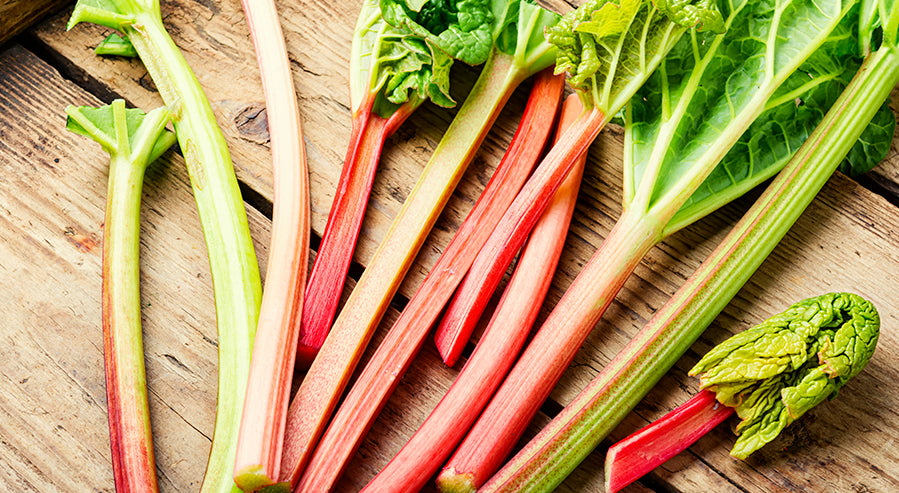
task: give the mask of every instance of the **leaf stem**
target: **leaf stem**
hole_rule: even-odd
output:
[[[253,491],[263,485],[276,483],[279,471],[284,430],[293,374],[309,251],[310,222],[308,173],[299,111],[285,42],[274,2],[243,0],[242,4],[253,40],[265,94],[271,144],[274,194],[274,204],[270,256],[243,408],[234,468],[234,482],[244,490]]]

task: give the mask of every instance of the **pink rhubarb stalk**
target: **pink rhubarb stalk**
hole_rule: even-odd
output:
[[[350,143],[322,239],[308,283],[297,351],[297,367],[308,369],[326,338],[335,315],[361,226],[384,143],[424,100],[416,99],[404,104],[388,118],[381,117],[371,111],[377,94],[366,91],[366,99],[353,115],[353,128]]]
[[[309,195],[308,176],[299,111],[286,48],[274,2],[243,0],[243,7],[254,42],[265,94],[273,161],[274,207],[270,254],[241,420],[234,469],[234,481],[242,490],[251,491],[276,482],[278,478],[286,417],[290,394],[299,330],[298,320],[302,310],[309,249]]]
[[[606,492],[611,493],[619,491],[695,443],[702,436],[734,414],[734,408],[718,403],[714,391],[702,390],[688,401],[660,419],[630,435],[609,448],[606,458]]]
[[[519,261],[514,274],[480,343],[444,397],[415,434],[385,468],[362,491],[375,492],[420,490],[437,471],[462,439],[501,382],[524,343],[545,297],[563,247],[576,201],[586,157],[586,152],[580,158],[536,226]],[[581,111],[581,106],[576,96],[570,96],[565,103],[558,128],[565,129]]]
[[[432,325],[487,237],[535,165],[550,135],[560,103],[565,78],[553,75],[549,68],[537,75],[518,129],[503,159],[479,200],[421,286],[409,302],[351,389],[319,443],[298,488],[310,491],[325,491],[332,487],[419,350]],[[407,488],[416,489],[407,483]]]

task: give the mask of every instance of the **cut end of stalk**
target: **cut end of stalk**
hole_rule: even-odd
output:
[[[285,481],[284,481],[264,486],[256,491],[259,493],[290,493],[291,491],[290,483]]]
[[[692,445],[701,437],[733,414],[734,409],[719,403],[714,393],[704,389],[679,407],[610,447],[605,459],[605,474],[606,492],[613,493],[619,491]]]
[[[474,475],[470,473],[458,473],[453,469],[442,471],[436,480],[438,492],[443,493],[474,493],[477,489],[474,483]]]
[[[247,492],[251,492],[259,490],[264,487],[272,485],[275,482],[266,474],[265,470],[262,466],[257,464],[257,465],[248,466],[235,472],[234,477],[234,481],[240,489]]]

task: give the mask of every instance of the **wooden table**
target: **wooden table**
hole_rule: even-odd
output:
[[[95,143],[64,131],[64,107],[70,104],[100,104],[118,97],[149,110],[161,102],[140,62],[96,57],[91,50],[104,35],[102,27],[84,26],[64,32],[70,6],[0,48],[0,407],[0,491],[111,491],[113,487],[107,435],[100,314],[100,265],[107,159]],[[683,402],[697,387],[684,373],[709,346],[783,309],[789,302],[828,291],[849,290],[871,298],[881,312],[883,330],[877,352],[866,370],[841,391],[839,398],[810,412],[779,439],[742,463],[727,454],[735,437],[723,426],[633,487],[631,491],[788,491],[899,492],[899,339],[894,329],[899,323],[899,160],[895,139],[888,160],[857,182],[837,173],[786,238],[701,339],[613,434],[616,439]],[[196,491],[202,477],[214,419],[216,340],[210,276],[182,157],[171,151],[149,171],[142,208],[141,271],[146,361],[159,477],[164,491]],[[167,25],[206,89],[230,146],[244,191],[260,262],[264,270],[270,223],[271,177],[261,90],[252,46],[238,1],[167,0],[162,7]],[[322,232],[349,135],[347,76],[349,46],[358,3],[299,0],[279,3],[298,89],[310,162],[314,235]],[[590,337],[544,409],[549,414],[570,400],[652,315],[697,266],[752,202],[746,197],[668,239],[647,256]],[[444,367],[429,343],[373,428],[340,486],[341,491],[357,491],[399,448],[446,390],[457,370]],[[453,114],[424,106],[387,143],[356,259],[364,267]],[[622,133],[613,126],[595,144],[565,253],[548,304],[552,305],[611,227],[620,210]],[[526,94],[521,89],[506,109],[457,190],[400,292],[409,297],[483,188],[514,129]],[[563,485],[561,491],[602,491],[603,444]],[[476,71],[459,67],[454,91],[462,98]],[[389,313],[379,335],[397,314]],[[570,5],[557,3],[557,11],[570,11]],[[541,414],[534,429],[549,418]]]

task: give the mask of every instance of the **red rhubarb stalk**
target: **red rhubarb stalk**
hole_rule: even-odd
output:
[[[428,98],[437,105],[448,107],[456,104],[449,95],[449,70],[453,63],[452,54],[443,50],[426,37],[397,22],[389,23],[382,14],[380,2],[376,0],[364,0],[354,30],[349,74],[350,100],[352,111],[352,132],[346,156],[319,249],[307,287],[298,346],[297,366],[304,369],[309,367],[325,340],[334,318],[362,224],[380,156],[386,139]]]
[[[337,318],[335,324],[290,405],[284,457],[282,461],[281,480],[296,486],[309,458],[375,329],[433,225],[496,118],[515,88],[524,80],[550,65],[553,58],[551,47],[541,38],[543,27],[556,21],[557,16],[529,3],[514,1],[505,5],[508,14],[516,19],[497,19],[494,39],[503,39],[505,44],[492,47],[481,74],[438,145],[415,186]],[[403,14],[407,10],[393,9],[393,14]]]
[[[553,75],[549,68],[537,75],[526,109],[509,148],[482,195],[419,289],[411,299],[345,398],[318,445],[298,488],[310,491],[325,491],[332,487],[419,350],[432,325],[483,243],[535,165],[550,135],[560,103],[565,78]]]
[[[717,402],[714,392],[703,390],[682,405],[660,419],[630,435],[610,448],[606,456],[606,492],[611,493],[619,491],[687,448],[734,413],[734,409]]]
[[[326,337],[333,321],[362,223],[384,142],[421,103],[419,99],[405,104],[388,118],[384,118],[372,112],[375,95],[369,95],[358,110],[353,113],[353,129],[349,146],[320,246],[309,279],[302,317],[302,325],[297,350],[297,367],[308,368],[317,354]]]
[[[262,486],[275,483],[278,478],[286,417],[296,354],[295,348],[299,332],[298,320],[303,309],[303,296],[309,252],[309,197],[308,176],[299,110],[285,43],[274,2],[243,0],[243,8],[254,43],[265,95],[271,145],[274,194],[274,207],[270,254],[242,414],[234,468],[234,481],[242,490],[253,491]]]
[[[564,244],[576,200],[586,156],[583,154],[538,223],[521,256],[514,274],[480,343],[444,397],[415,434],[392,460],[363,490],[371,492],[420,490],[437,471],[462,439],[508,371],[524,343],[548,289]],[[582,110],[576,96],[570,96],[565,103],[558,128],[563,130]]]

